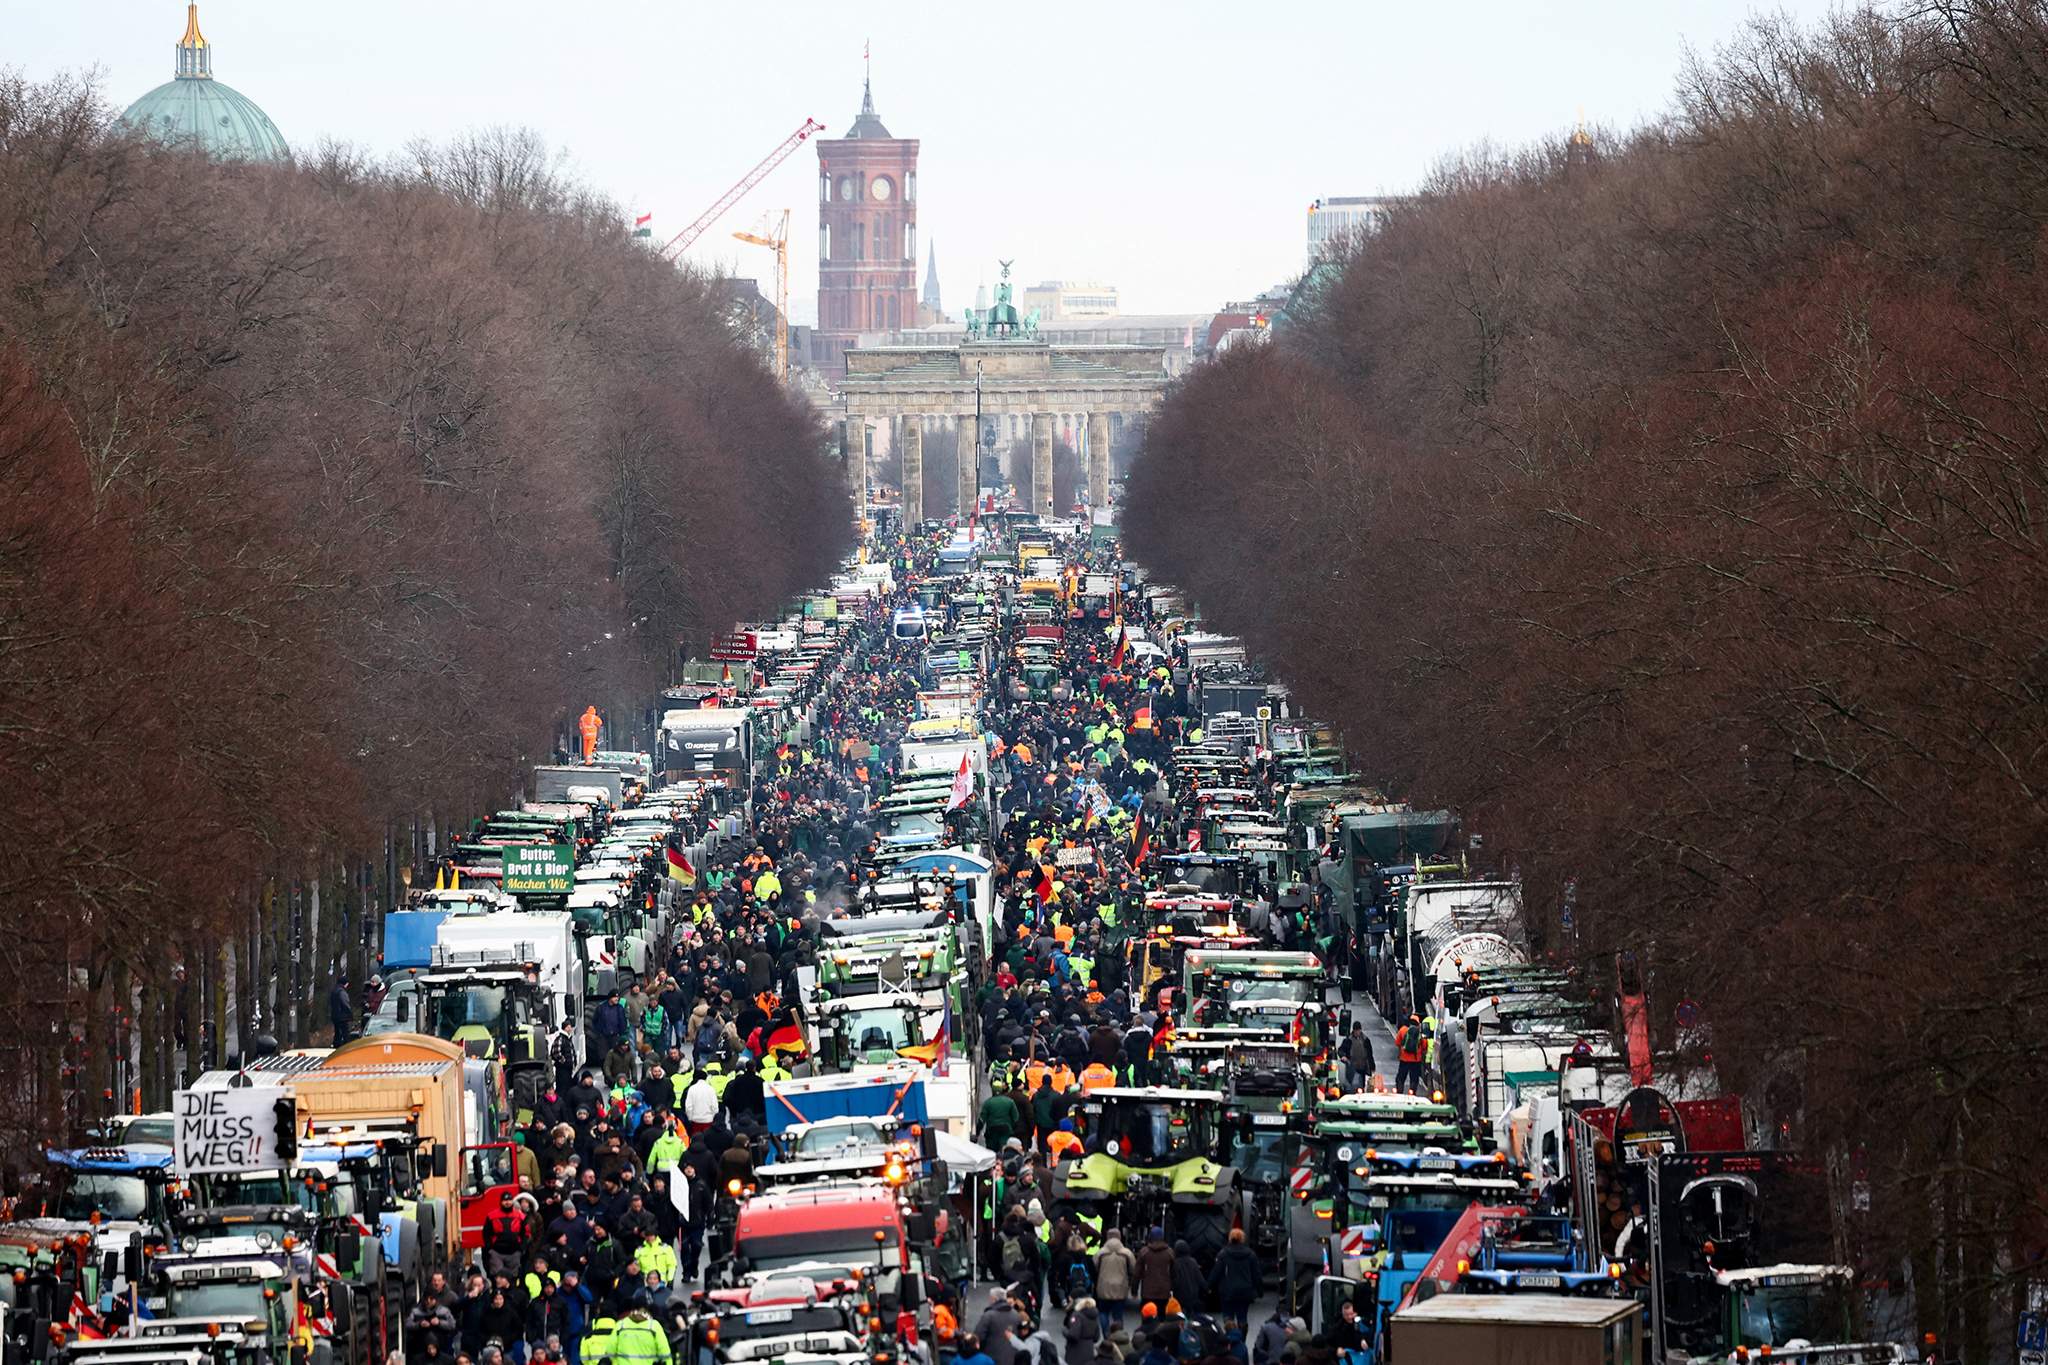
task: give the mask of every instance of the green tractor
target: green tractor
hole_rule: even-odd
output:
[[[1412,1155],[1425,1151],[1464,1158],[1477,1156],[1479,1145],[1473,1128],[1451,1106],[1434,1097],[1387,1092],[1329,1093],[1315,1104],[1305,1145],[1312,1158],[1312,1189],[1299,1192],[1289,1207],[1287,1301],[1290,1307],[1305,1312],[1317,1278],[1332,1273],[1354,1276],[1364,1273],[1358,1264],[1349,1264],[1340,1248],[1342,1231],[1375,1222],[1383,1205],[1376,1204],[1367,1187],[1381,1156]]]
[[[1184,1237],[1205,1265],[1226,1243],[1239,1206],[1238,1171],[1217,1161],[1226,1096],[1220,1091],[1160,1087],[1130,1088],[1107,1087],[1090,1093],[1077,1109],[1086,1124],[1086,1151],[1054,1168],[1054,1209],[1078,1215],[1097,1227],[1118,1226],[1137,1239],[1151,1226],[1163,1227],[1169,1240]]]

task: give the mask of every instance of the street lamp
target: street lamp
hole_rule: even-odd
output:
[[[982,373],[983,361],[977,357],[975,364],[975,392],[976,400],[975,423],[974,474],[969,510],[970,519],[978,509],[979,491],[981,486],[983,430],[982,425]]]

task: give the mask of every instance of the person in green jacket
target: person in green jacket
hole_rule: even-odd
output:
[[[642,1039],[651,1048],[659,1048],[668,1020],[664,1009],[656,1000],[650,1000],[641,1018]]]
[[[998,1150],[1021,1128],[1023,1121],[1022,1113],[1017,1104],[1007,1091],[995,1089],[983,1103],[980,1114],[983,1145]]]

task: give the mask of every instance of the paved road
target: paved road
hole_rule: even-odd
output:
[[[1369,995],[1361,991],[1355,991],[1350,1005],[1342,1004],[1341,992],[1333,988],[1326,993],[1326,1000],[1349,1015],[1343,1025],[1343,1033],[1348,1036],[1351,1022],[1362,1022],[1373,1049],[1375,1070],[1391,1084],[1397,1072],[1398,1056],[1391,1026],[1382,1016]]]

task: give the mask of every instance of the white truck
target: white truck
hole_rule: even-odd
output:
[[[581,1061],[587,968],[578,951],[572,914],[561,912],[498,912],[451,914],[438,928],[430,967],[417,978],[422,997],[422,1030],[457,1043],[473,1055],[501,1057],[517,1109],[530,1107],[551,1075],[551,1039],[562,1024],[570,1024],[575,1059]]]
[[[753,711],[744,707],[710,707],[664,711],[659,732],[660,764],[672,777],[724,773],[734,780],[735,787],[747,788],[755,757],[757,726]]]
[[[540,803],[594,803],[600,799],[615,808],[624,798],[625,775],[618,767],[567,765],[539,765],[534,768],[534,801]]]

